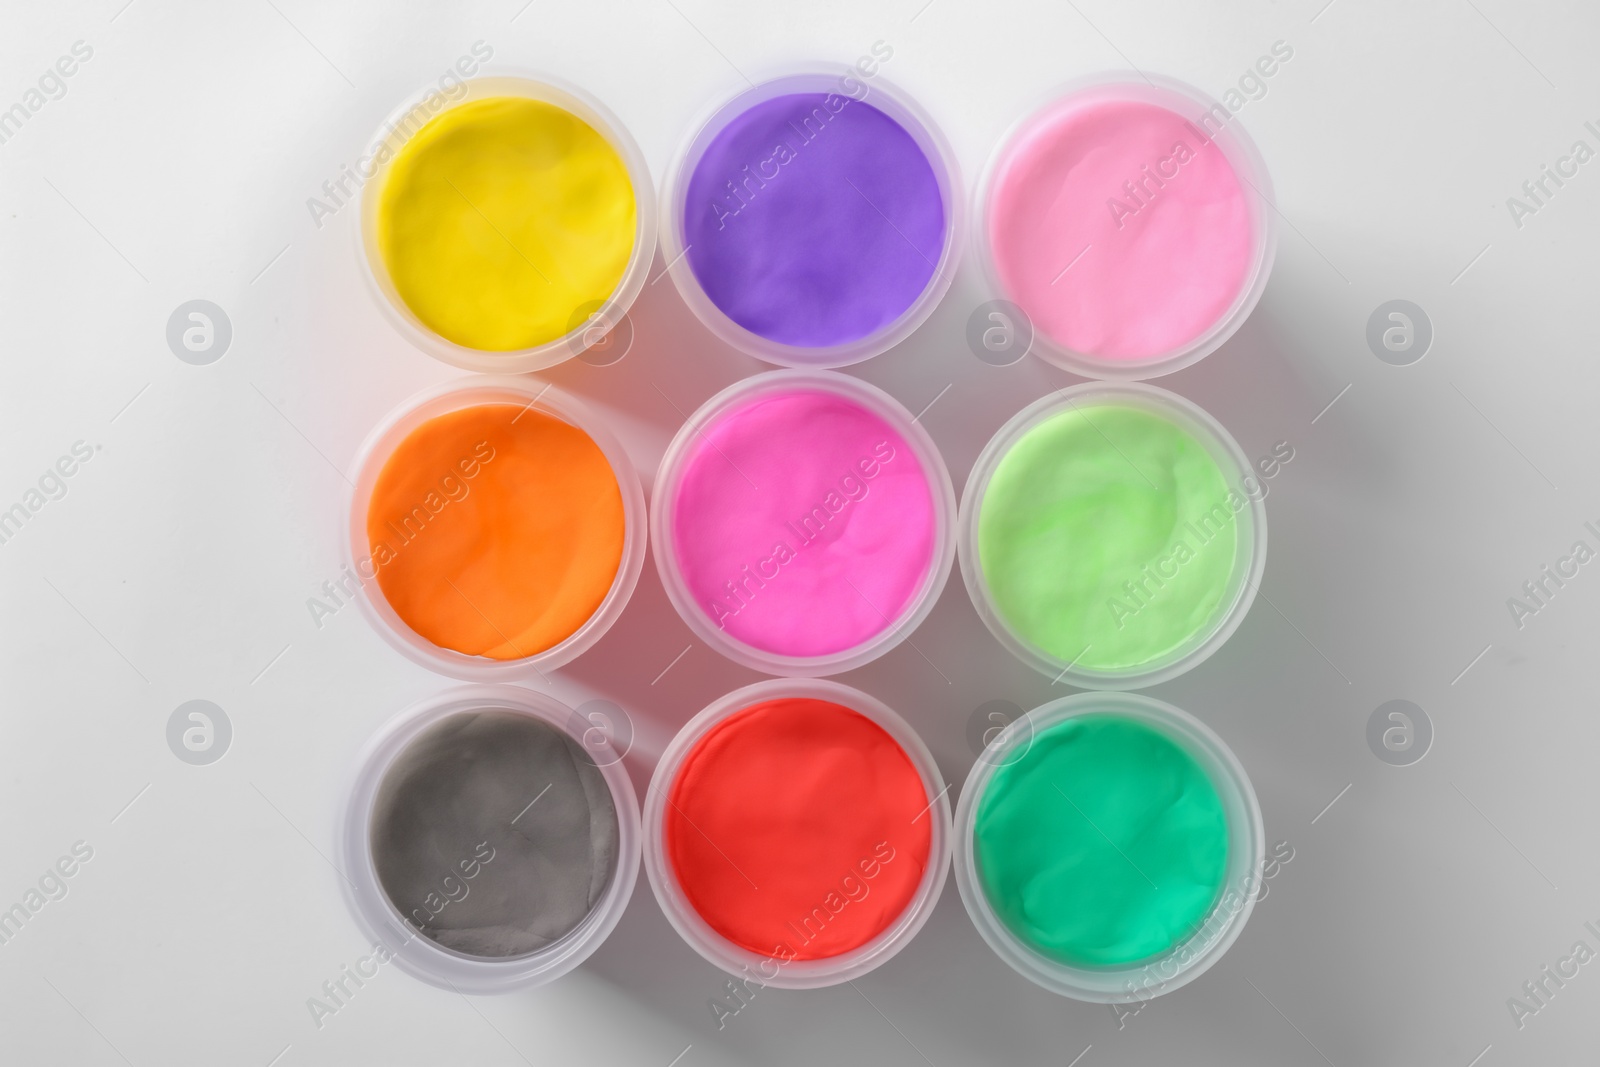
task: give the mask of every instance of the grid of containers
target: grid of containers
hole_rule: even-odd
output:
[[[343,543],[369,621],[410,660],[472,684],[417,702],[375,736],[362,755],[340,826],[349,902],[359,924],[413,974],[447,988],[490,993],[550,981],[583,962],[619,922],[641,865],[673,927],[709,962],[762,984],[803,989],[846,981],[884,963],[926,923],[951,865],[971,920],[997,954],[1031,982],[1082,1001],[1140,1001],[1193,980],[1236,939],[1252,907],[1262,855],[1261,816],[1245,770],[1217,735],[1181,710],[1128,692],[1189,671],[1225,642],[1247,612],[1265,565],[1266,515],[1247,460],[1226,429],[1188,400],[1136,381],[1185,367],[1224,344],[1261,298],[1275,250],[1269,178],[1258,151],[1222,105],[1172,79],[1106,75],[1063,86],[1014,123],[966,202],[953,152],[920,105],[878,76],[875,63],[839,74],[821,66],[779,74],[715,104],[690,131],[656,199],[638,146],[600,102],[545,77],[517,74],[472,77],[448,99],[431,90],[404,102],[376,135],[356,229],[361,262],[381,309],[413,345],[478,374],[411,397],[373,430],[360,454]],[[469,935],[393,898],[378,849],[386,783],[417,763],[426,738],[468,729],[481,717],[550,734],[550,751],[569,754],[607,860],[584,913],[531,950],[461,949]],[[1034,870],[1005,856],[1006,788],[1025,788],[1030,761],[1116,751],[1119,743],[1201,783],[1207,806],[1188,823],[1160,809],[1090,808],[1183,843],[1209,825],[1215,854],[1191,900],[1184,930],[1151,947],[1148,931],[1120,930],[1135,955],[1119,958],[1102,930],[1062,930],[1024,901],[1028,885],[1083,887],[1093,866],[1082,856]],[[817,771],[818,788],[860,789],[858,823],[910,804],[917,814],[821,887],[779,941],[736,905],[737,878],[694,871],[680,800],[720,826],[727,812],[680,791],[734,757],[760,763],[764,732],[804,754],[812,720],[859,741],[858,762]],[[965,242],[990,295],[1024,317],[1037,356],[1095,381],[1043,396],[996,431],[969,474],[959,508],[941,454],[919,421],[883,391],[831,370],[886,351],[918,329],[947,291]],[[658,764],[642,811],[610,737],[571,707],[512,682],[562,666],[593,646],[626,608],[649,536],[668,598],[696,637],[731,660],[777,677],[716,700],[678,732]],[[666,272],[706,330],[730,346],[785,368],[733,383],[686,419],[661,461],[648,516],[639,477],[614,434],[581,403],[531,376],[602,341],[643,288],[659,230]],[[957,557],[974,607],[997,641],[1025,665],[1090,692],[1048,703],[993,732],[952,808],[938,766],[911,726],[871,695],[822,679],[882,657],[927,618]],[[424,295],[433,259],[484,269],[454,296],[497,326],[478,334]],[[550,449],[591,474],[537,483],[554,517],[542,525],[516,522],[520,489]],[[532,606],[502,627],[482,609],[506,581]],[[784,810],[761,806],[727,833],[788,833]],[[1198,243],[1226,248],[1225,269],[1196,281]],[[554,204],[541,221],[495,210],[521,196]],[[568,279],[560,245],[598,252]],[[420,458],[444,463],[436,483],[407,477]],[[581,546],[550,535],[550,522],[578,524]],[[527,311],[557,290],[570,308]],[[1094,533],[1108,512],[1127,518],[1107,536]],[[565,150],[578,169],[564,177],[550,160]],[[455,884],[492,868],[463,860]],[[762,876],[795,877],[767,856]],[[617,190],[610,205],[577,187]],[[490,920],[513,921],[514,898]],[[1100,162],[1079,167],[1089,140]]]

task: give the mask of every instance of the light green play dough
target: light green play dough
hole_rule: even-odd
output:
[[[1236,515],[1245,498],[1230,490],[1216,461],[1188,432],[1159,415],[1129,406],[1077,406],[1048,418],[1025,433],[1002,458],[983,495],[978,516],[977,542],[981,572],[997,611],[1017,636],[1053,657],[1092,670],[1137,670],[1204,638],[1220,621],[1235,565]]]

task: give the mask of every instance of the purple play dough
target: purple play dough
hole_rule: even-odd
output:
[[[878,332],[898,319],[925,289],[945,248],[946,210],[932,163],[913,137],[895,120],[867,103],[838,94],[811,92],[781,96],[759,103],[733,118],[711,141],[694,168],[686,191],[684,229],[688,263],[710,300],[730,318],[758,336],[790,345],[818,348],[848,343]]]

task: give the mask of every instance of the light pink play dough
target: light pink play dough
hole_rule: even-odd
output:
[[[847,651],[887,629],[913,604],[934,562],[936,531],[930,480],[916,453],[890,422],[861,404],[824,390],[802,388],[749,400],[722,413],[695,436],[672,502],[673,555],[695,604],[716,625],[747,645],[782,656],[813,657]]]
[[[1256,237],[1246,192],[1231,164],[1203,130],[1163,106],[1096,95],[1093,99],[1065,99],[1032,120],[999,160],[991,188],[987,229],[995,266],[1006,294],[1031,318],[1036,330],[1070,351],[1109,361],[1142,360],[1183,349],[1225,316],[1247,283],[1256,253]]]

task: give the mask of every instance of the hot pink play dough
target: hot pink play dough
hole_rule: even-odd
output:
[[[1187,346],[1223,318],[1246,284],[1256,255],[1255,231],[1245,190],[1231,164],[1203,130],[1163,106],[1099,95],[1092,99],[1066,99],[1032,121],[998,164],[991,192],[988,235],[1002,287],[1042,333],[1070,351],[1107,360],[1135,360],[1158,356]]]
[[[757,397],[724,412],[694,437],[673,501],[672,527],[677,565],[697,606],[728,634],[758,649],[785,656],[814,657],[849,650],[890,627],[911,606],[933,565],[936,535],[933,498],[928,476],[915,452],[889,421],[860,403],[824,390],[800,389]]]

